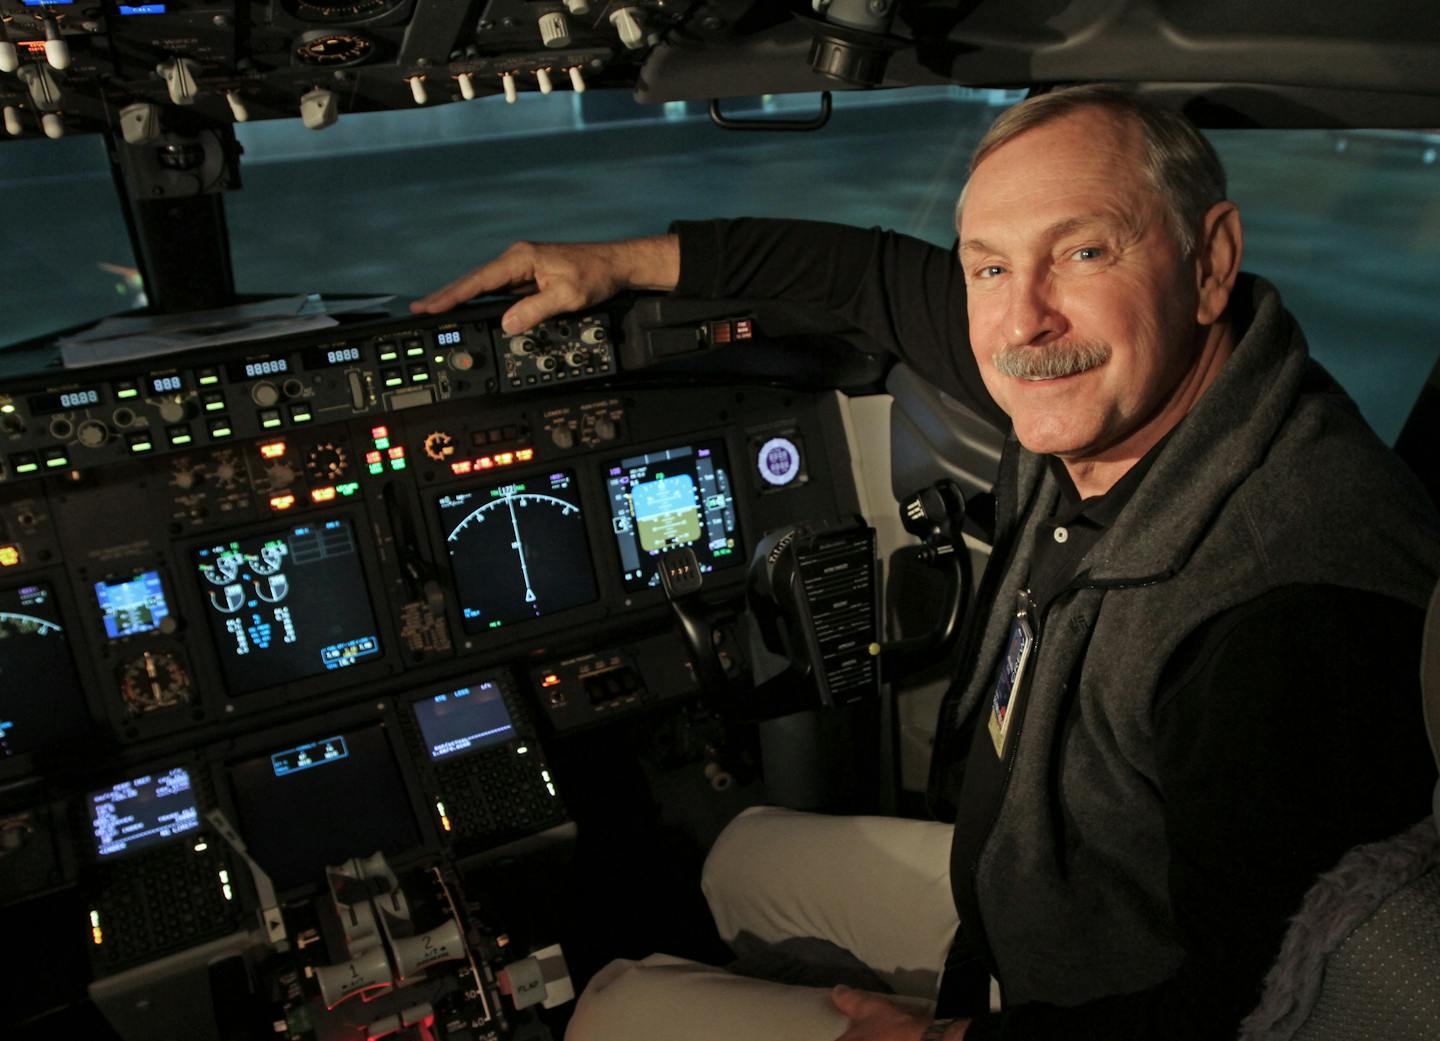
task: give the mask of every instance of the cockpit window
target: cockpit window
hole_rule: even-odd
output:
[[[6,276],[0,283],[0,347],[143,305],[144,295],[111,171],[104,138],[95,134],[52,139],[6,140],[0,165],[0,190],[6,200]]]

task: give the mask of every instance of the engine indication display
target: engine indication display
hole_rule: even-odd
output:
[[[22,754],[80,737],[89,730],[89,718],[51,587],[41,582],[0,590],[0,758]]]
[[[477,633],[593,602],[598,595],[574,473],[566,470],[488,485],[438,498],[437,505],[453,572],[465,631]]]
[[[656,558],[668,548],[692,546],[703,573],[741,563],[738,523],[723,441],[716,441],[684,445],[622,459],[607,468],[607,487],[613,531],[621,559],[625,589],[632,591],[659,586]]]
[[[381,654],[381,644],[350,521],[340,517],[268,535],[256,536],[195,550],[194,560],[209,608],[207,614],[220,656],[222,670],[232,694],[242,694],[349,666]]]

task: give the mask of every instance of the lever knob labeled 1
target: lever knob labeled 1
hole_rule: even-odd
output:
[[[376,945],[358,957],[337,965],[317,967],[315,975],[320,987],[322,998],[328,1008],[333,1008],[354,995],[393,987],[393,977],[383,947]]]

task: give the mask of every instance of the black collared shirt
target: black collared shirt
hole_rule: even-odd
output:
[[[1051,601],[1074,579],[1085,556],[1120,515],[1170,437],[1168,433],[1105,493],[1082,500],[1062,461],[1052,455],[1046,460],[1062,491],[1057,511],[1040,524],[1036,531],[1028,585],[1041,619]]]

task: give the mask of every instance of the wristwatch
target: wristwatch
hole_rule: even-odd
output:
[[[921,1041],[942,1041],[944,1035],[947,1030],[956,1020],[952,1018],[936,1019],[927,1026],[921,1036]]]

